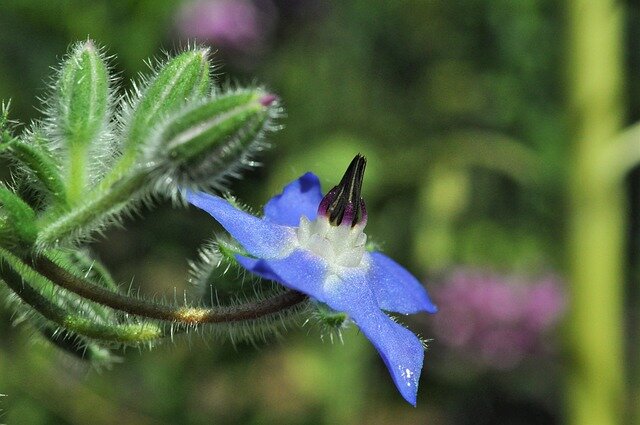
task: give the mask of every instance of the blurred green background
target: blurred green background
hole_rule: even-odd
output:
[[[264,165],[231,185],[234,193],[256,209],[288,182],[309,169],[319,175],[325,189],[336,183],[353,155],[359,152],[369,157],[364,193],[369,213],[368,233],[391,256],[422,278],[438,303],[444,318],[413,316],[402,321],[431,343],[426,355],[417,408],[410,407],[400,398],[374,348],[353,328],[344,334],[344,344],[321,339],[317,328],[292,329],[281,339],[256,346],[213,345],[198,337],[164,344],[152,351],[128,350],[111,370],[95,370],[45,344],[26,326],[16,326],[6,310],[0,323],[0,422],[10,424],[549,424],[567,422],[562,386],[568,356],[564,355],[560,308],[567,302],[566,263],[567,203],[564,182],[571,156],[571,112],[567,106],[567,11],[563,2],[549,0],[423,0],[326,2],[321,0],[83,1],[3,0],[0,4],[0,99],[11,99],[12,117],[23,122],[40,117],[37,98],[46,92],[48,78],[70,43],[90,37],[106,47],[123,88],[148,69],[144,61],[194,41],[214,47],[220,84],[263,84],[279,95],[286,110],[282,130],[272,136],[273,148],[260,158]],[[215,229],[213,221],[196,211],[175,210],[166,203],[112,231],[92,246],[121,283],[139,285],[146,294],[171,294],[186,287],[187,258],[194,258],[198,245]],[[618,323],[625,333],[625,366],[632,371],[639,369],[637,344],[640,173],[637,166],[624,180],[626,199],[624,317]],[[618,2],[623,11],[624,121],[630,124],[640,118],[640,1]],[[549,321],[534,333],[524,323],[522,308],[531,308],[521,294],[549,279],[555,289],[533,314]],[[638,396],[637,374],[626,374],[630,406]],[[472,322],[480,342],[455,333]],[[513,306],[511,312],[487,312],[488,304]],[[494,357],[505,351],[515,354],[507,364]],[[447,296],[447,287],[459,285],[462,296]],[[9,170],[2,164],[2,177],[9,178]]]

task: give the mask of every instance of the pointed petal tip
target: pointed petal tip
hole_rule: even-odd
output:
[[[407,402],[415,408],[417,407],[417,392],[412,396],[408,397],[404,397]]]

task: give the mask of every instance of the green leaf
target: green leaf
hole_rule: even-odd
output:
[[[0,184],[0,205],[2,205],[2,210],[6,216],[2,229],[0,245],[21,250],[31,246],[35,241],[37,234],[36,217],[35,213],[28,204],[12,191],[4,186]]]
[[[41,189],[50,197],[54,204],[62,206],[66,204],[65,187],[57,165],[47,151],[43,148],[41,144],[35,143],[38,137],[37,133],[33,133],[33,143],[28,143],[20,139],[12,139],[10,142],[0,146],[0,153],[4,153],[12,159],[18,162],[26,169],[27,173],[33,176],[38,183]]]
[[[35,310],[45,319],[75,334],[83,335],[87,338],[124,344],[151,344],[166,335],[164,327],[152,321],[144,322],[137,322],[127,321],[123,323],[114,321],[106,323],[88,315],[84,311],[70,310],[61,306],[44,296],[45,293],[55,297],[56,291],[43,289],[41,293],[32,286],[32,282],[44,279],[19,258],[8,251],[0,247],[0,277],[15,294],[25,303]]]
[[[102,343],[98,341],[94,341],[82,336],[53,325],[48,322],[39,329],[41,335],[55,346],[73,356],[88,362],[97,367],[105,366],[108,367],[121,359],[116,356]]]

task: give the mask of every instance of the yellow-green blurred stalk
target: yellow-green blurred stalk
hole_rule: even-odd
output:
[[[592,424],[605,425],[622,423],[626,415],[624,403],[623,323],[622,300],[625,209],[623,187],[617,173],[606,160],[616,135],[620,132],[623,116],[621,97],[622,75],[622,27],[620,2],[612,0],[568,0],[568,98],[570,111],[572,144],[568,162],[569,226],[567,243],[569,275],[571,286],[571,306],[567,324],[568,374],[566,384],[568,424]]]

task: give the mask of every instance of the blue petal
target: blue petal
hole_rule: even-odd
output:
[[[265,278],[277,281],[290,288],[304,293],[338,311],[346,312],[354,321],[379,352],[402,396],[415,407],[419,380],[424,356],[424,350],[421,342],[413,333],[396,323],[380,310],[373,293],[367,284],[365,271],[354,270],[340,276],[328,273],[329,269],[323,259],[307,251],[296,250],[291,255],[281,259],[270,260],[254,259],[238,256],[239,262],[247,269]]]
[[[238,255],[236,257],[241,265],[250,271],[264,278],[278,282],[287,287],[304,293],[321,302],[327,302],[326,295],[323,286],[327,273],[327,266],[324,260],[308,251],[302,250],[295,250],[285,258],[265,260],[261,259],[254,259]]]
[[[397,388],[405,400],[415,407],[417,400],[417,392],[424,359],[424,348],[421,341],[413,333],[378,310],[377,313],[366,314],[365,312],[359,313],[349,313],[360,329],[376,348],[388,369]]]
[[[264,214],[266,219],[272,222],[283,225],[297,227],[299,224],[301,216],[306,216],[310,221],[316,218],[318,207],[322,198],[320,183],[318,177],[312,173],[306,173],[298,179],[290,183],[284,188],[282,193],[273,197],[264,207]]]
[[[437,308],[430,299],[424,286],[410,273],[404,268],[393,260],[382,253],[376,252],[370,254],[371,262],[371,267],[367,279],[377,299],[379,307],[384,310],[404,314],[415,313],[421,311],[425,311],[431,313],[437,313]]]
[[[417,396],[418,384],[422,368],[424,356],[424,348],[420,340],[410,331],[392,320],[379,309],[373,294],[361,274],[355,273],[343,277],[338,284],[331,285],[333,292],[331,299],[327,304],[336,310],[347,312],[364,334],[372,343],[378,351],[389,371],[397,388],[406,401],[415,406]]]
[[[246,269],[255,274],[265,279],[275,281],[284,284],[281,277],[275,274],[275,273],[269,266],[269,262],[265,260],[257,259],[244,256],[236,253],[236,258],[240,264]]]
[[[206,211],[212,216],[252,255],[265,258],[272,258],[281,256],[288,248],[295,235],[293,229],[263,220],[238,209],[222,198],[204,193],[187,192],[187,198],[188,202]]]

